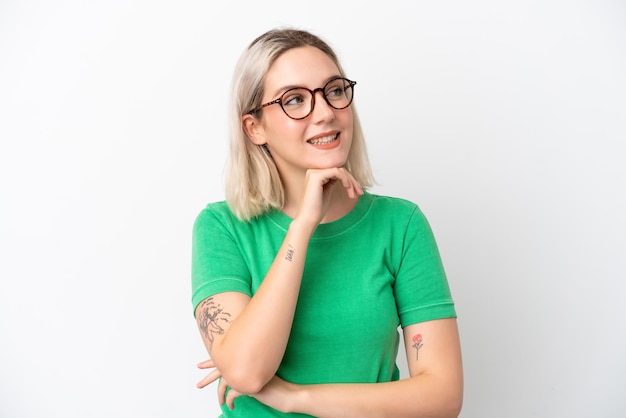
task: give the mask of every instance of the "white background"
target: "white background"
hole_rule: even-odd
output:
[[[214,389],[197,390],[194,383],[204,375],[194,365],[206,356],[193,318],[190,297],[190,236],[193,219],[207,202],[223,199],[223,168],[226,155],[226,99],[235,60],[254,37],[275,26],[291,25],[315,31],[335,46],[350,77],[358,81],[355,102],[361,115],[378,184],[372,191],[411,199],[421,206],[435,230],[457,305],[467,379],[463,418],[622,417],[626,408],[626,303],[626,157],[626,5],[620,1],[406,1],[364,2],[56,1],[0,1],[0,417],[205,417],[218,415]]]

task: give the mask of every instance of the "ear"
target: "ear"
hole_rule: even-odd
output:
[[[263,145],[267,143],[265,139],[264,130],[261,121],[255,117],[249,114],[245,114],[242,119],[242,124],[244,131],[250,139],[253,144],[258,145]]]

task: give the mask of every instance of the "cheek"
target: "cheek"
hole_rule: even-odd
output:
[[[352,112],[349,112],[345,117],[343,121],[344,126],[346,126],[346,132],[348,132],[351,138],[353,134],[354,130],[354,122],[352,114]]]
[[[302,125],[299,121],[293,120],[283,115],[276,115],[280,117],[273,116],[271,119],[269,117],[266,121],[265,129],[269,136],[270,140],[273,139],[289,138],[302,135],[304,129]]]
[[[343,123],[351,130],[352,130],[354,121],[353,118],[353,114],[351,108],[348,108],[343,116],[344,118]]]

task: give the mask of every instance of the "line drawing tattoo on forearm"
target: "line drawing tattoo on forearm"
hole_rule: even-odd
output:
[[[199,312],[198,322],[200,330],[206,339],[212,344],[216,335],[224,335],[225,330],[222,326],[231,322],[231,314],[224,311],[220,304],[216,304],[212,297],[210,297],[201,302]]]
[[[293,256],[295,251],[294,247],[290,244],[288,244],[287,253],[285,257],[286,260],[291,262],[293,260]]]
[[[423,337],[422,339],[422,334],[417,334],[413,336],[412,340],[414,344],[412,346],[416,351],[416,360],[420,359],[419,358],[419,350],[423,345],[423,341],[422,343]]]

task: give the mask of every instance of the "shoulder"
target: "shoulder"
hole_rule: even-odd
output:
[[[236,227],[240,222],[230,209],[225,201],[211,202],[205,206],[196,217],[194,224],[194,231],[197,231],[217,228],[224,229],[231,229]]]
[[[400,230],[406,231],[410,230],[430,233],[430,225],[428,220],[420,208],[417,204],[409,200],[397,197],[370,194],[371,204],[370,209],[369,218],[377,220],[377,222],[381,222],[389,227],[396,228]]]
[[[200,212],[197,217],[197,220],[203,220],[207,218],[233,218],[235,217],[233,213],[230,209],[225,201],[220,201],[216,202],[208,203]]]
[[[215,222],[217,220],[227,220],[235,216],[233,214],[224,200],[219,202],[213,202],[206,205],[200,212],[197,216],[195,220],[195,224],[198,225],[199,224]]]
[[[258,216],[249,220],[240,220],[230,208],[226,201],[220,201],[209,203],[197,216],[194,223],[194,231],[205,230],[216,230],[240,233],[252,233],[266,224],[271,216],[269,212]]]
[[[371,209],[377,213],[377,215],[384,213],[394,217],[407,218],[415,216],[424,217],[422,212],[417,204],[409,200],[397,197],[377,195],[378,194],[368,194],[368,196],[371,200]]]

